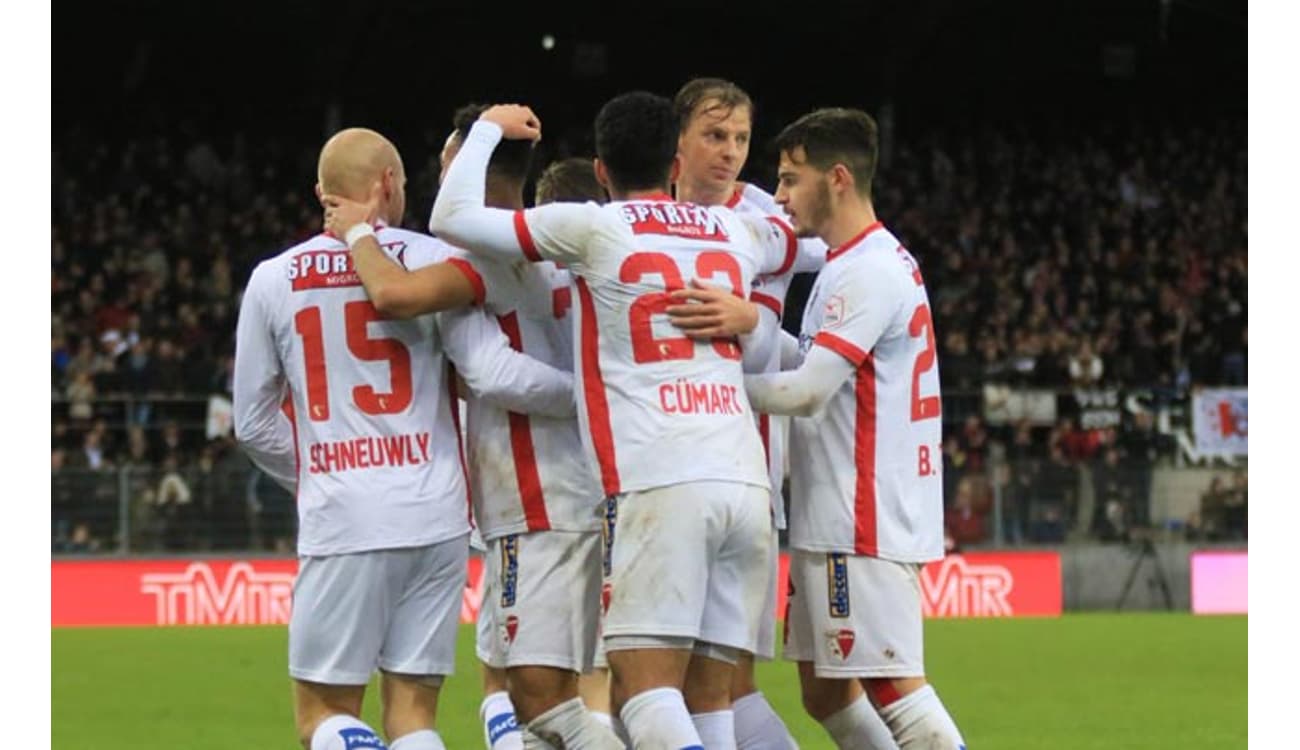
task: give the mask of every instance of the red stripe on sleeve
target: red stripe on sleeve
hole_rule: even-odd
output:
[[[535,245],[530,231],[528,228],[523,210],[517,210],[514,214],[514,227],[517,239],[524,254],[527,259],[533,262],[539,262],[543,259],[538,252]]]
[[[467,278],[474,290],[474,304],[481,306],[485,303],[486,292],[484,280],[472,264],[462,258],[447,258],[447,262],[462,272]]]
[[[576,277],[576,286],[579,294],[580,308],[581,365],[583,376],[583,393],[587,407],[588,425],[600,468],[603,489],[607,497],[619,494],[620,488],[608,402],[599,365],[599,350],[598,329],[593,298],[583,277]]]
[[[854,344],[843,338],[823,330],[815,336],[813,343],[827,348],[841,355],[856,367],[861,367],[870,355],[862,350]]]
[[[781,301],[775,297],[756,291],[751,291],[750,300],[755,303],[760,304],[770,309],[780,318],[782,314],[783,305]]]
[[[854,549],[856,554],[875,556],[878,552],[877,504],[876,487],[876,376],[873,357],[868,355],[857,371],[855,388],[856,404],[854,450],[856,474],[855,501],[854,505],[855,529]]]
[[[798,244],[797,239],[791,227],[783,221],[775,217],[768,216],[768,221],[778,227],[786,237],[786,256],[780,268],[771,275],[779,276],[788,272],[793,266],[797,256]]]
[[[551,527],[546,509],[531,430],[529,417],[523,414],[508,412],[511,446],[522,505],[529,531],[549,530]],[[516,311],[503,316],[498,316],[498,322],[514,350],[523,352],[521,334]]]

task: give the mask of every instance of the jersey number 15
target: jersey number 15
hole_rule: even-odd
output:
[[[348,349],[353,356],[362,361],[385,361],[389,364],[390,376],[389,392],[381,393],[366,384],[352,388],[353,402],[363,413],[372,415],[395,414],[403,411],[411,404],[413,392],[410,352],[400,340],[393,338],[370,338],[367,324],[383,320],[370,301],[354,301],[344,304],[344,319]],[[327,421],[330,416],[329,393],[321,310],[318,305],[299,310],[294,317],[295,332],[302,338],[305,364],[308,412],[312,421]]]

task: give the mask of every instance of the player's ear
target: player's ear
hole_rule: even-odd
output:
[[[676,184],[679,178],[682,166],[682,159],[680,153],[679,153],[674,156],[670,172],[669,184]]]
[[[321,186],[319,182],[317,182],[314,187],[314,192],[319,202],[323,200],[323,196],[324,194]]]
[[[847,166],[841,163],[835,163],[828,174],[832,188],[837,192],[846,192],[854,189],[854,180],[852,175]]]
[[[610,191],[610,185],[607,171],[602,162],[599,158],[593,158],[593,166],[596,178],[599,184],[608,191]]]

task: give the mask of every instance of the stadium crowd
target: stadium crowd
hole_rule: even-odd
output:
[[[1151,470],[1172,452],[1172,441],[1155,430],[1151,414],[1122,411],[1120,420],[1098,427],[1066,407],[1053,425],[990,424],[979,411],[978,393],[987,384],[1068,391],[1077,388],[1137,389],[1165,403],[1184,396],[1193,385],[1246,385],[1246,176],[1244,120],[1171,131],[1152,126],[1080,134],[1006,130],[920,138],[887,146],[876,191],[878,212],[921,262],[933,298],[945,401],[945,490],[951,546],[976,545],[993,539],[993,489],[1001,490],[1003,533],[1008,542],[1060,542],[1080,526],[1097,539],[1126,539],[1131,529],[1148,524]],[[185,131],[113,146],[71,133],[55,140],[52,208],[52,464],[54,551],[81,552],[120,547],[119,494],[129,492],[132,549],[292,548],[293,500],[256,472],[227,438],[206,438],[206,397],[229,393],[238,297],[256,260],[320,230],[320,207],[300,186],[315,167],[316,146],[239,137],[222,143]],[[408,227],[422,229],[435,191],[438,138],[431,132],[412,158]],[[567,134],[552,147],[554,157],[582,151],[581,137]],[[1090,467],[1092,503],[1080,504],[1079,467]],[[761,183],[772,166],[757,149],[751,163]]]

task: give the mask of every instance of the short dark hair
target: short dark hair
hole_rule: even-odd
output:
[[[531,167],[534,143],[526,140],[503,139],[497,146],[490,159],[487,170],[490,175],[496,175],[518,181],[525,181]],[[463,143],[473,125],[489,105],[470,103],[456,110],[453,119],[457,139]]]
[[[853,175],[858,193],[869,198],[878,160],[878,129],[873,117],[859,110],[842,108],[825,108],[806,114],[783,129],[772,144],[778,153],[792,153],[796,148],[803,147],[808,163],[820,170],[827,171],[837,164],[843,164]]]
[[[535,193],[535,203],[539,205],[555,202],[583,202],[592,201],[604,204],[608,199],[608,195],[597,179],[591,158],[571,157],[550,163],[538,178]]]
[[[749,109],[752,117],[753,111],[753,104],[749,95],[736,84],[721,78],[702,77],[690,80],[679,89],[674,98],[674,109],[678,118],[680,130],[685,131],[692,116],[699,105],[706,101],[713,100],[717,102],[717,106],[730,110],[742,106]]]
[[[644,190],[667,187],[677,149],[678,127],[672,104],[667,98],[644,91],[635,91],[614,97],[601,108],[595,120],[595,142],[597,154],[607,170],[612,187],[621,190]]]

